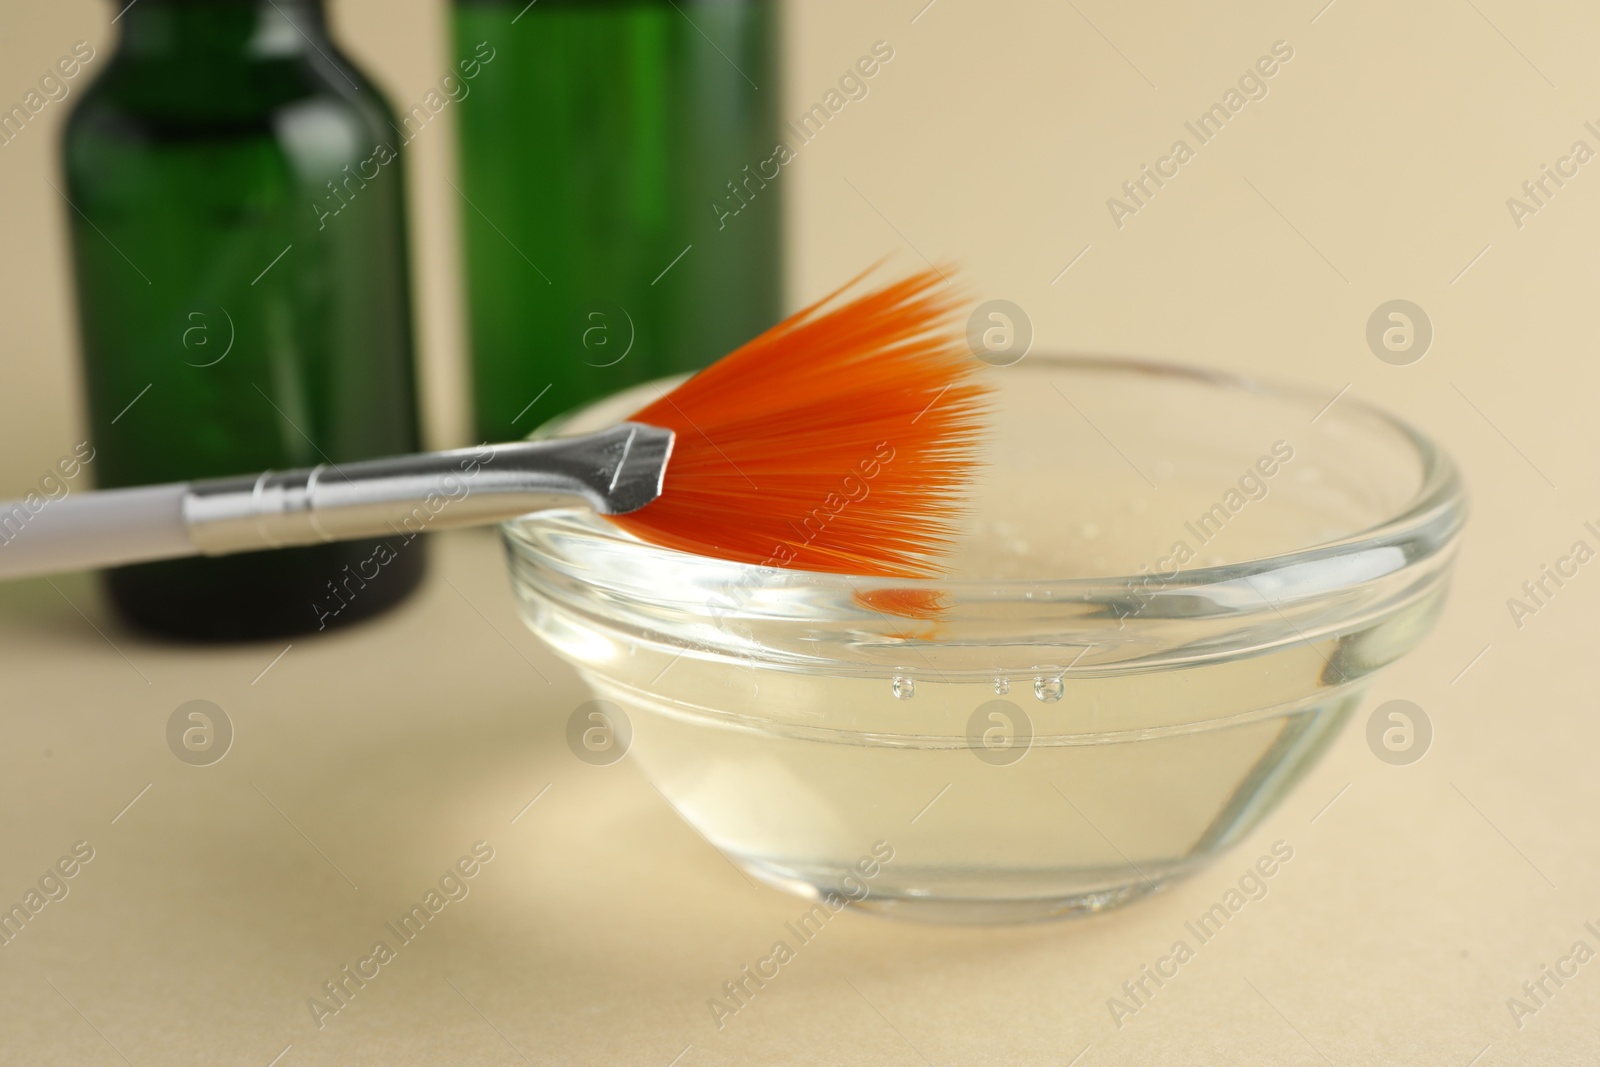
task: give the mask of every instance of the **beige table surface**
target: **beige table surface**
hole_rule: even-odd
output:
[[[1448,615],[1420,650],[1375,683],[1367,706],[1401,696],[1425,708],[1436,736],[1420,763],[1392,768],[1368,751],[1358,719],[1280,810],[1214,868],[1140,905],[1082,921],[995,931],[922,927],[845,914],[720,1032],[704,1003],[801,911],[798,900],[749,883],[672,814],[629,762],[593,769],[570,756],[561,731],[581,693],[572,673],[517,623],[491,534],[440,537],[427,587],[399,613],[338,636],[206,652],[151,643],[116,628],[85,575],[0,588],[0,902],[10,904],[79,840],[95,856],[0,956],[0,1064],[606,1064],[1580,1064],[1600,1058],[1600,962],[1589,962],[1520,1026],[1506,1002],[1600,925],[1600,738],[1594,686],[1600,579],[1585,569],[1519,630],[1505,602],[1600,518],[1595,361],[1600,162],[1587,164],[1518,228],[1505,201],[1600,124],[1599,16],[1591,5],[1483,0],[1250,2],[1233,5],[809,0],[789,6],[790,56],[782,91],[788,113],[805,111],[874,40],[890,41],[896,57],[785,174],[794,303],[888,251],[960,261],[976,295],[1010,298],[1029,310],[1042,346],[1154,355],[1295,379],[1390,405],[1438,436],[1466,468],[1477,503]],[[53,104],[0,158],[0,494],[19,495],[81,434],[54,148],[65,106]],[[431,440],[462,441],[459,301],[448,127],[414,145],[418,281]],[[335,5],[339,31],[399,102],[417,100],[447,67],[443,6],[431,0],[346,0]],[[305,1003],[480,839],[495,855],[437,920],[320,1030]],[[0,11],[0,102],[9,103],[78,38],[112,47],[111,2],[6,3]],[[1292,863],[1137,1014],[1116,1024],[1106,1004],[1278,839],[1295,848]],[[1104,203],[1280,39],[1295,57],[1120,230]],[[1376,360],[1363,339],[1369,313],[1397,296],[1420,303],[1437,329],[1427,358],[1402,368]],[[226,759],[200,769],[174,759],[163,734],[173,708],[193,698],[217,702],[238,730]]]

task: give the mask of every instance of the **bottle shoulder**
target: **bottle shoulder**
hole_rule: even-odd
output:
[[[363,143],[392,137],[392,110],[378,88],[355,67],[337,56],[316,56],[207,69],[188,68],[183,64],[158,64],[113,60],[79,95],[64,132],[68,151],[81,142],[120,142],[130,148],[158,149],[173,142],[185,144],[243,136],[286,138],[307,125]]]

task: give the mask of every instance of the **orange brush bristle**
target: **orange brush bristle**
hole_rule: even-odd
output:
[[[976,466],[985,391],[974,378],[976,364],[950,321],[959,303],[938,291],[945,279],[931,269],[838,304],[847,286],[792,316],[634,414],[632,420],[672,429],[677,437],[659,500],[612,521],[643,539],[665,546],[741,562],[819,571],[894,577],[927,577],[936,573],[937,556],[950,545],[965,483]]]

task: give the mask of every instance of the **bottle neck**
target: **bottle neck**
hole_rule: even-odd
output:
[[[282,59],[303,55],[329,47],[323,0],[136,0],[120,15],[121,36],[118,51],[122,58],[138,61],[186,60],[205,63]]]

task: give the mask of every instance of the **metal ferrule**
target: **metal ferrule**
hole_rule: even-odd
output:
[[[625,423],[581,437],[513,443],[248,476],[192,482],[183,501],[183,518],[196,549],[207,555],[418,532],[508,520],[535,511],[584,503],[601,514],[624,514],[647,505],[659,496],[674,437],[671,431],[638,423]]]

